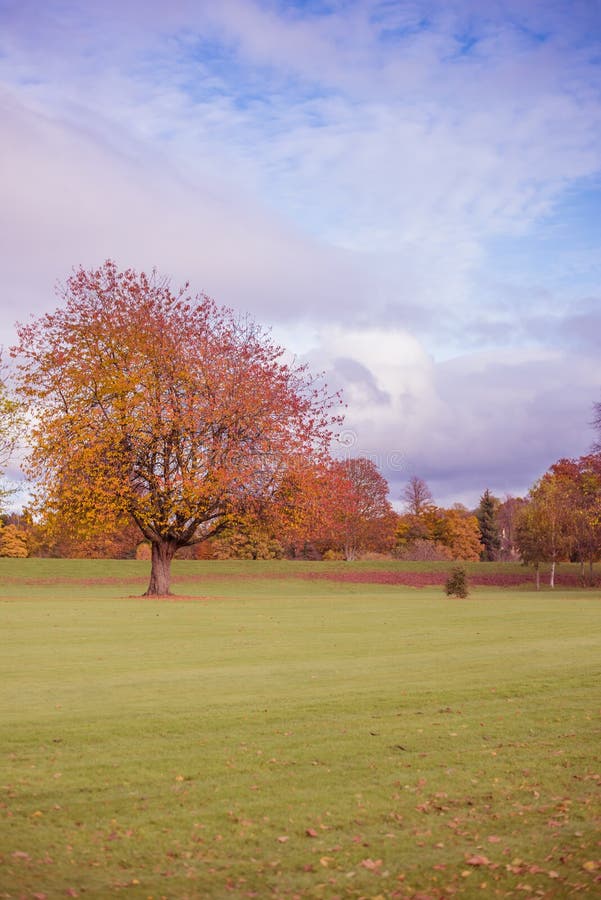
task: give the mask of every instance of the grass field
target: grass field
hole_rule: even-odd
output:
[[[286,563],[176,563],[174,589],[186,597],[172,602],[141,599],[149,568],[145,562],[0,560],[0,712],[2,732],[0,898],[268,898],[556,898],[601,895],[601,591],[475,588],[467,600],[448,600],[440,589],[291,577],[316,566]],[[350,570],[348,564],[331,564],[331,573]]]

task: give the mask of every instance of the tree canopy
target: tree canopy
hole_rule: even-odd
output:
[[[284,363],[283,352],[259,326],[245,318],[240,318],[205,295],[191,296],[187,285],[172,293],[168,280],[129,269],[121,273],[110,259],[96,270],[77,269],[59,291],[63,306],[29,323],[18,325],[19,344],[11,351],[18,359],[19,390],[33,417],[32,448],[26,469],[36,484],[36,504],[47,516],[67,521],[84,537],[103,532],[130,518],[152,545],[152,572],[147,594],[158,595],[170,592],[170,561],[177,550],[221,532],[234,512],[259,508],[276,494],[289,465],[296,459],[324,458],[339,418],[334,411],[339,401],[302,366]]]

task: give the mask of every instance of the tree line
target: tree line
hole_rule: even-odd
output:
[[[389,558],[425,561],[521,561],[534,566],[539,586],[541,565],[548,564],[550,585],[554,586],[555,567],[561,561],[579,562],[583,580],[593,580],[593,564],[601,558],[601,454],[593,453],[576,459],[562,459],[552,465],[525,497],[506,497],[503,501],[485,489],[477,508],[471,511],[459,503],[448,509],[437,506],[425,481],[415,476],[409,480],[402,495],[406,511],[395,513],[388,497],[388,484],[373,461],[363,457],[330,462],[299,473],[288,473],[281,486],[279,495],[265,509],[230,512],[217,534],[180,550],[178,556],[191,559],[326,559]],[[36,518],[27,507],[22,512],[2,515],[0,523],[0,556],[19,557],[36,556],[118,558],[151,558],[151,545],[134,522],[100,532],[83,534],[63,517]]]
[[[97,269],[77,269],[59,290],[59,308],[18,327],[18,343],[11,351],[17,369],[13,396],[4,383],[0,392],[0,466],[5,466],[19,436],[25,434],[29,451],[23,468],[32,485],[32,500],[21,514],[4,515],[0,532],[0,555],[151,557],[149,596],[169,593],[171,561],[176,554],[208,558],[302,558],[353,559],[370,553],[408,559],[522,559],[538,568],[544,561],[554,565],[567,558],[592,566],[601,553],[601,449],[579,460],[560,460],[535,484],[526,498],[497,499],[486,489],[476,510],[437,507],[424,480],[412,476],[403,491],[404,513],[395,513],[388,496],[388,484],[373,461],[365,457],[337,459],[330,450],[341,420],[342,399],[304,366],[289,361],[265,330],[202,295],[192,296],[187,285],[175,291],[158,273],[120,272],[110,259]]]

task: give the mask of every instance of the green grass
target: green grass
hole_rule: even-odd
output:
[[[303,563],[175,563],[175,590],[199,599],[179,602],[142,600],[148,562],[0,560],[0,718],[2,730],[0,898],[42,897],[225,898],[564,897],[599,894],[601,871],[601,708],[601,594],[597,591],[474,590],[466,601],[446,599],[442,590],[285,579]]]

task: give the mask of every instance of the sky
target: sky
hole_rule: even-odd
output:
[[[485,488],[499,496],[523,494],[557,458],[585,454],[593,441],[592,404],[601,398],[601,6],[594,0],[186,0],[0,0],[0,249],[2,268],[0,343],[7,349],[15,340],[14,324],[57,307],[55,288],[76,266],[95,267],[110,257],[122,268],[158,271],[268,325],[277,341],[343,393],[347,409],[337,453],[371,457],[389,481],[391,499],[399,509],[404,485],[413,474],[426,480],[437,503],[476,505]]]

